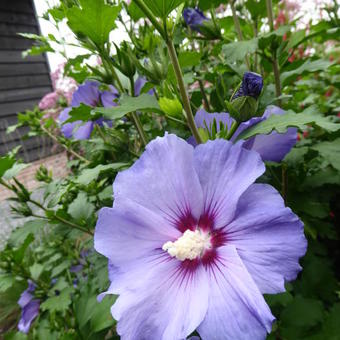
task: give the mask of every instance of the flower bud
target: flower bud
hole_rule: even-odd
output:
[[[251,72],[246,72],[243,77],[242,83],[239,88],[233,96],[231,102],[227,103],[228,109],[230,111],[230,115],[237,121],[240,123],[248,120],[256,115],[258,104],[257,100],[262,90],[263,86],[263,80],[261,76],[255,73]]]
[[[220,38],[221,36],[220,28],[217,26],[216,22],[211,20],[204,16],[203,12],[196,8],[186,8],[183,12],[183,16],[186,23],[191,29],[198,32],[208,39],[212,39],[211,40]]]
[[[116,46],[118,62],[116,60],[115,65],[123,74],[129,78],[132,78],[136,72],[136,66],[134,61],[134,57],[133,53],[130,48],[126,43],[123,43],[120,49]]]
[[[200,32],[200,27],[202,26],[204,21],[208,21],[209,19],[204,15],[202,11],[197,8],[185,8],[183,12],[183,17],[187,25],[193,30]]]
[[[256,99],[257,100],[262,90],[263,86],[263,81],[262,76],[256,73],[252,72],[245,72],[240,87],[235,94],[232,99],[233,100],[239,97],[246,96],[252,97]]]

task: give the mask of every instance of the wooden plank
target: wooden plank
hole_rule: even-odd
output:
[[[22,56],[22,51],[7,51],[5,50],[1,51],[0,49],[0,63],[30,63],[41,62],[45,62],[45,59],[43,55],[32,56],[28,56],[24,58]]]
[[[36,18],[34,14],[28,14],[15,12],[5,11],[0,11],[0,22],[4,23],[17,24],[21,24],[35,26],[37,25]]]
[[[31,88],[19,89],[15,89],[3,91],[0,91],[0,103],[9,102],[34,98],[40,97],[41,98],[46,94],[52,91],[52,90],[51,86],[44,86],[42,87]]]
[[[0,90],[9,89],[15,89],[31,87],[38,86],[47,86],[51,84],[50,78],[48,73],[40,75],[34,75],[26,76],[28,75],[19,76],[1,77],[0,80]]]
[[[30,130],[31,129],[27,126],[21,127],[17,129],[13,132],[9,134],[6,132],[7,126],[6,129],[0,130],[0,144],[4,144],[13,141],[20,141],[20,139],[27,134]]]
[[[0,82],[2,77],[14,76],[23,75],[30,75],[45,74],[49,71],[47,67],[46,63],[17,63],[15,64],[0,64]]]
[[[16,35],[18,33],[30,33],[39,34],[38,26],[26,25],[18,23],[10,23],[0,22],[0,33],[1,35],[10,36]]]
[[[52,142],[48,139],[45,137],[40,136],[36,136],[25,140],[23,139],[19,141],[10,141],[3,144],[2,142],[0,145],[0,155],[4,155],[15,148],[16,146],[21,145],[21,149],[19,153],[24,154],[24,153],[29,151],[30,150],[43,151],[44,148],[48,148],[50,152]]]
[[[12,125],[17,124],[17,116],[15,113],[14,115],[6,117],[1,117],[0,120],[0,131],[3,131],[7,129],[7,127]]]
[[[3,11],[10,11],[26,13],[34,13],[32,5],[30,1],[24,0],[1,0],[0,3],[0,10]]]
[[[7,116],[9,116],[18,112],[23,112],[27,110],[31,109],[39,103],[40,98],[34,98],[36,99],[32,99],[14,102],[8,103],[0,103],[0,117]]]
[[[20,36],[0,36],[0,50],[25,50],[29,48],[33,45],[34,41]]]

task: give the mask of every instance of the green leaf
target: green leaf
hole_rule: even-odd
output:
[[[171,11],[178,7],[180,4],[184,2],[184,0],[147,0],[147,5],[152,12],[156,16],[164,19],[169,15]]]
[[[198,52],[190,51],[184,51],[180,53],[178,57],[180,65],[182,68],[195,66],[199,65],[201,59],[203,54]]]
[[[68,208],[68,212],[74,219],[79,220],[83,220],[87,221],[94,214],[95,208],[93,204],[89,202],[87,196],[84,192],[80,192],[74,201],[70,204]]]
[[[44,266],[43,265],[38,263],[34,263],[29,269],[31,276],[33,280],[37,280],[40,276],[44,268]]]
[[[258,134],[268,134],[275,130],[280,133],[286,132],[288,127],[295,127],[303,131],[310,125],[320,127],[328,132],[332,132],[340,130],[340,124],[333,123],[329,118],[315,113],[315,107],[311,106],[302,112],[298,114],[292,111],[288,111],[282,115],[272,115],[267,119],[259,123],[248,129],[239,135],[237,139],[248,139]]]
[[[250,13],[253,19],[255,19],[259,17],[262,17],[266,15],[266,4],[265,0],[247,0],[245,4],[245,5],[247,9]]]
[[[312,146],[312,149],[318,151],[321,156],[332,166],[337,170],[340,171],[340,138],[338,138],[331,142],[324,141]]]
[[[103,165],[99,165],[94,168],[90,169],[86,169],[82,171],[81,175],[75,179],[75,182],[79,184],[86,185],[90,184],[93,180],[97,180],[98,176],[103,172],[108,171],[116,171],[129,166],[131,164],[127,163],[112,163],[114,164]]]
[[[281,318],[282,322],[286,324],[291,325],[296,327],[313,326],[322,320],[323,316],[323,307],[321,302],[317,300],[304,298],[300,297],[296,297],[291,304],[288,305],[282,313]]]
[[[102,330],[113,326],[114,322],[114,321],[110,312],[110,308],[114,303],[117,297],[115,296],[108,296],[104,298],[102,302],[96,304],[94,311],[91,318],[91,328],[93,332],[98,332]]]
[[[33,234],[34,235],[38,233],[40,229],[44,227],[47,223],[47,221],[35,219],[37,220],[28,221],[22,225],[22,226],[15,229],[12,233],[9,240],[9,244],[13,246],[18,246],[18,245],[23,243],[29,234]]]
[[[6,172],[7,171],[12,168],[12,167],[15,163],[16,162],[14,158],[7,155],[8,156],[1,157],[0,160],[0,177],[1,179]]]
[[[271,46],[274,42],[278,47],[279,43],[280,45],[281,37],[290,30],[290,26],[280,26],[279,28],[275,30],[262,35],[259,38],[258,46],[263,50]]]
[[[13,275],[5,273],[0,273],[0,293],[2,293],[6,291],[7,289],[11,288],[15,281],[15,277]]]
[[[181,104],[179,100],[176,98],[172,99],[164,97],[163,97],[159,99],[159,104],[161,109],[167,114],[171,116],[182,116],[183,109]]]
[[[27,335],[21,332],[12,331],[7,333],[6,333],[4,337],[4,340],[27,340]]]
[[[66,260],[64,261],[58,265],[54,267],[51,273],[51,277],[53,278],[56,277],[71,266],[71,262],[70,260]]]
[[[312,60],[311,62],[309,58],[307,61],[297,68],[293,70],[284,72],[281,74],[280,79],[283,86],[288,85],[291,80],[295,80],[297,76],[299,76],[305,73],[310,72],[323,71],[333,64],[333,63],[327,60],[323,60],[321,59],[313,61]]]
[[[31,234],[28,234],[23,243],[17,250],[13,251],[13,257],[16,263],[21,263],[24,257],[25,252],[29,245],[33,242],[34,238],[33,234],[29,233]]]
[[[42,311],[47,311],[47,309],[50,313],[59,311],[63,311],[67,310],[72,301],[70,295],[73,290],[73,289],[69,287],[61,291],[60,295],[51,297],[45,300],[40,306],[40,307]]]
[[[93,115],[91,115],[92,107],[86,105],[82,103],[77,107],[73,107],[72,109],[69,113],[70,118],[67,119],[63,124],[79,121],[86,121],[86,122],[92,119],[93,117]]]
[[[75,33],[88,37],[91,41],[99,46],[103,46],[108,40],[109,34],[116,26],[115,21],[120,11],[120,6],[113,6],[105,4],[104,0],[80,0],[81,8],[74,6],[67,10],[66,15],[68,20],[68,24]]]
[[[21,171],[29,166],[29,164],[21,163],[15,163],[11,169],[7,170],[3,176],[3,177],[5,180],[9,180],[18,175]]]
[[[161,112],[159,105],[156,98],[148,94],[143,94],[137,97],[132,97],[125,95],[122,96],[121,101],[121,105],[119,106],[107,108],[98,107],[93,109],[92,113],[99,113],[105,116],[106,118],[114,120],[115,119],[120,119],[128,113],[136,111],[149,112]]]
[[[223,53],[228,63],[244,60],[245,56],[249,53],[254,53],[256,50],[258,46],[258,39],[255,38],[247,41],[241,41],[235,42],[228,44],[223,45],[222,49],[222,53]]]

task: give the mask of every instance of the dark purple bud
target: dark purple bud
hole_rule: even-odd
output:
[[[243,78],[242,82],[240,87],[236,93],[232,98],[233,100],[239,97],[246,96],[252,97],[256,99],[258,98],[262,90],[263,86],[263,80],[262,76],[256,73],[250,72],[245,72]]]
[[[183,12],[183,16],[186,23],[191,29],[200,32],[200,26],[202,26],[204,21],[208,21],[209,20],[203,13],[200,9],[196,8],[185,8]]]

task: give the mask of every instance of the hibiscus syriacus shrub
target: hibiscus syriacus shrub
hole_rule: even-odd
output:
[[[125,1],[83,0],[62,0],[58,6],[49,9],[44,16],[58,28],[67,25],[83,53],[66,60],[53,76],[55,91],[41,99],[38,109],[20,114],[18,126],[29,125],[31,135],[46,135],[67,151],[69,175],[62,179],[54,178],[53,170],[40,167],[35,176],[40,185],[33,193],[16,177],[26,165],[16,158],[17,148],[0,158],[0,184],[12,191],[11,208],[14,216],[25,217],[23,225],[12,232],[0,253],[0,334],[6,339],[117,339],[136,340],[231,339],[339,339],[340,329],[339,272],[339,194],[340,176],[339,153],[339,51],[336,40],[340,31],[337,5],[320,8],[323,18],[305,23],[301,10],[287,1],[273,2],[269,0],[225,1],[139,0]],[[28,53],[68,49],[66,40],[54,36],[41,37],[25,34],[38,42]],[[44,116],[40,110],[53,110],[54,115]],[[63,81],[54,81],[61,71]]]

